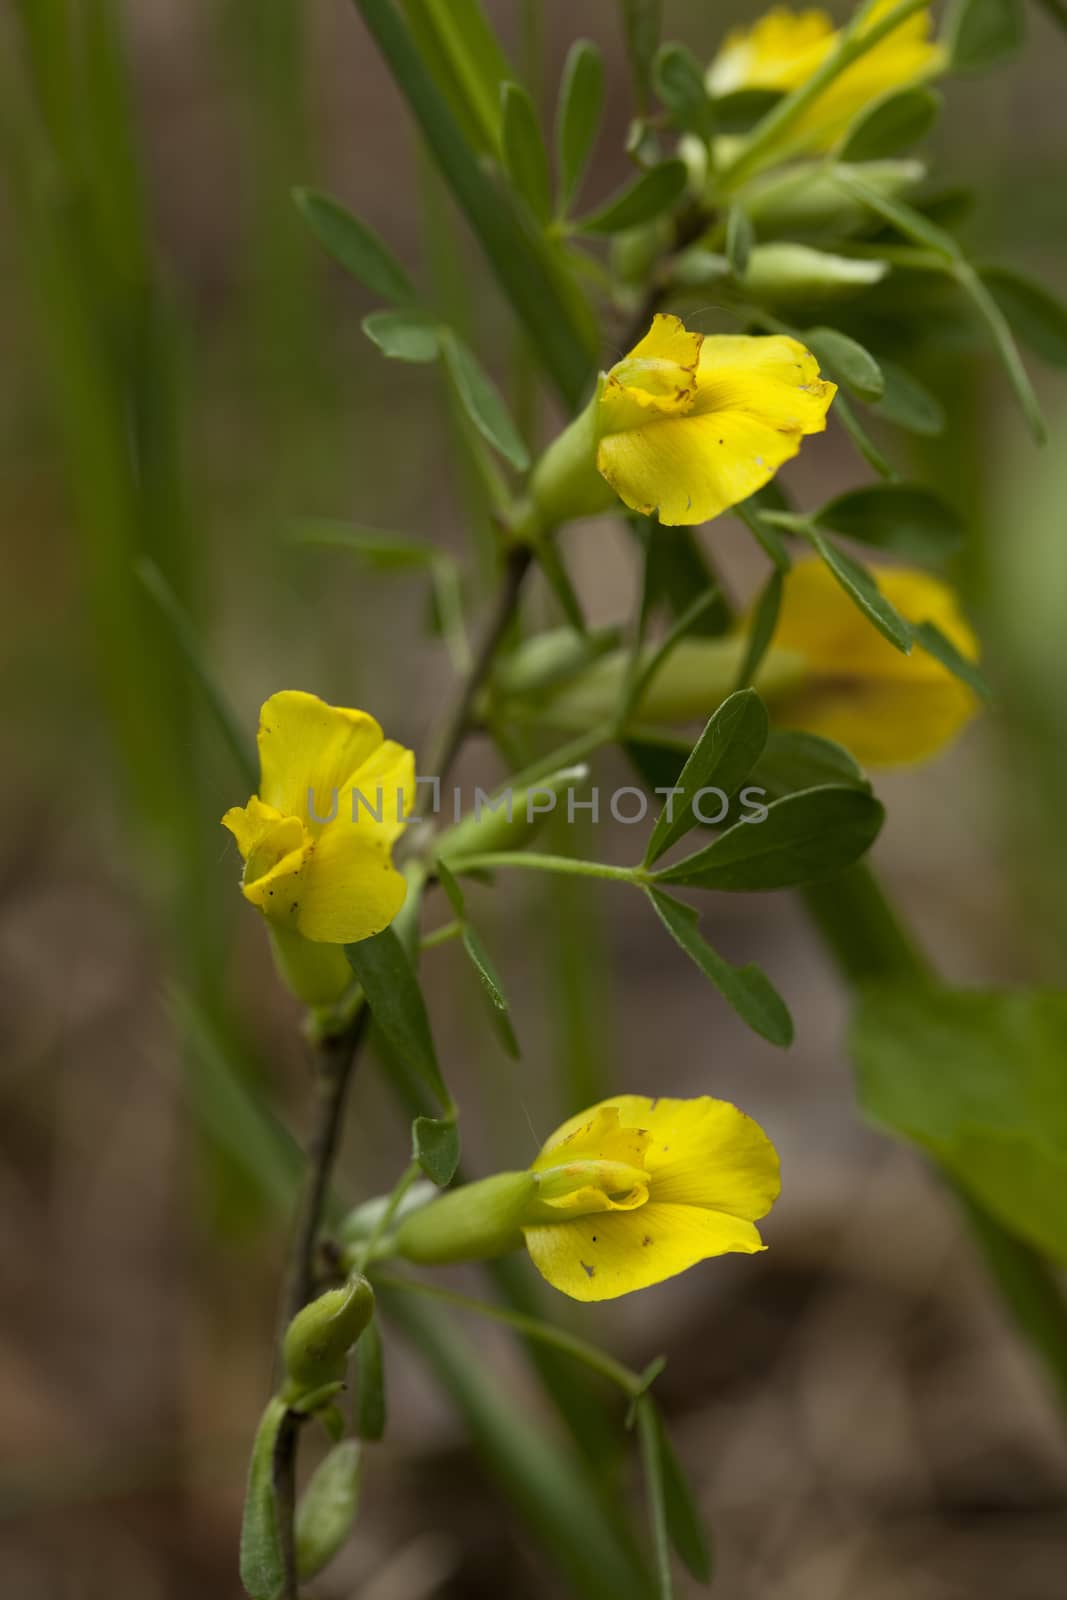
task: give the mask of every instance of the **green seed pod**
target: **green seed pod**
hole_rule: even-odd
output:
[[[554,772],[533,786],[512,791],[507,789],[483,799],[470,814],[444,833],[437,842],[436,855],[447,864],[466,856],[521,848],[540,830],[547,816],[555,810],[560,796],[582,787],[588,777],[589,767],[579,765]]]
[[[348,1439],[335,1446],[315,1470],[297,1508],[295,1526],[298,1577],[305,1581],[317,1575],[340,1550],[350,1534],[358,1510],[362,1473],[362,1453],[359,1441]]]
[[[821,162],[811,162],[784,168],[756,179],[743,188],[744,209],[760,237],[772,236],[776,233],[804,231],[810,234],[831,230],[839,236],[866,225],[870,220],[870,210],[848,196]],[[924,163],[910,159],[887,159],[844,167],[884,196],[892,198],[914,188],[926,175]]]
[[[309,1392],[328,1388],[343,1381],[348,1354],[371,1319],[374,1309],[374,1295],[370,1283],[357,1273],[341,1288],[329,1290],[301,1310],[291,1321],[284,1338],[283,1351],[288,1380],[283,1391],[284,1398],[291,1404]]]
[[[538,1189],[538,1176],[529,1172],[507,1172],[455,1189],[404,1219],[393,1238],[394,1254],[417,1263],[445,1263],[488,1258],[510,1252],[522,1244],[521,1224]]]

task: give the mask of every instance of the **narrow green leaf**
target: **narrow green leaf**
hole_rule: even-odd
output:
[[[662,0],[618,0],[621,6],[625,39],[639,111],[647,110],[652,87],[654,62],[659,44],[662,21]]]
[[[732,134],[746,134],[767,115],[783,97],[783,90],[754,88],[737,90],[725,95],[712,98],[712,104],[717,132]]]
[[[674,1592],[671,1570],[670,1543],[667,1523],[665,1473],[662,1449],[662,1432],[654,1402],[647,1392],[637,1403],[635,1409],[645,1481],[655,1560],[656,1594],[659,1600],[673,1600]]]
[[[660,919],[675,941],[753,1031],[778,1047],[787,1047],[793,1040],[793,1023],[787,1007],[762,970],[753,964],[737,969],[719,955],[702,937],[697,927],[698,915],[692,908],[655,889],[649,889],[648,896]]]
[[[672,124],[679,132],[690,133],[706,142],[710,140],[715,130],[715,113],[706,88],[702,68],[693,53],[683,44],[669,43],[663,45],[655,57],[653,75],[656,92],[669,113]]]
[[[881,593],[874,579],[862,565],[849,556],[813,527],[810,533],[810,540],[841,586],[857,606],[886,639],[904,654],[909,654],[911,647],[911,627]]]
[[[251,1600],[276,1600],[283,1586],[285,1577],[273,1479],[274,1456],[279,1432],[288,1407],[275,1396],[267,1405],[258,1427],[250,1461],[240,1540],[240,1575],[242,1583]]]
[[[435,861],[435,872],[456,917],[462,921],[466,918],[465,898],[461,887],[439,852]]]
[[[1025,41],[1025,21],[1023,7],[1018,0],[957,0],[950,13],[946,29],[951,67],[955,71],[980,71],[1016,55]]]
[[[571,45],[563,70],[556,118],[556,145],[559,176],[559,212],[564,215],[579,187],[589,159],[600,123],[604,97],[604,69],[602,56],[596,45],[587,40],[578,40]]]
[[[864,400],[878,400],[884,392],[885,383],[879,362],[858,342],[836,329],[825,327],[815,327],[803,331],[800,337],[836,381],[845,385]]]
[[[1060,368],[1067,368],[1067,306],[1039,282],[1011,268],[987,266],[979,269],[981,278],[1020,340],[1045,361]]]
[[[499,86],[503,80],[514,75],[480,0],[399,0],[422,60],[436,79],[475,150],[498,158],[501,134]]]
[[[922,486],[895,483],[865,487],[840,495],[812,514],[812,520],[820,527],[882,550],[891,551],[920,562],[941,565],[962,546],[964,530],[960,516],[932,491]]]
[[[927,219],[923,214],[903,201],[885,194],[857,174],[853,166],[835,165],[830,170],[833,181],[843,190],[912,241],[936,253],[948,261],[957,262],[963,260],[960,246],[953,236]]]
[[[713,713],[687,760],[676,785],[683,793],[669,798],[654,827],[645,853],[644,864],[649,867],[678,840],[694,827],[699,819],[692,808],[695,797],[699,805],[701,791],[714,786],[729,797],[739,788],[758,759],[766,743],[768,731],[768,719],[765,706],[754,689],[746,688],[732,694]]]
[[[441,349],[458,396],[471,421],[478,430],[516,470],[523,471],[529,466],[529,454],[510,417],[498,390],[469,349],[450,330],[442,330]]]
[[[552,187],[547,153],[534,105],[526,89],[514,81],[502,84],[502,143],[505,168],[515,188],[529,206],[535,218],[542,224],[548,223],[552,212]]]
[[[745,211],[740,205],[736,203],[730,207],[727,218],[725,252],[734,276],[738,278],[744,277],[755,240],[753,227]]]
[[[442,554],[434,545],[384,530],[328,519],[305,519],[293,526],[292,537],[294,542],[304,545],[344,549],[379,571],[424,570],[433,567]]]
[[[543,367],[569,406],[579,405],[594,367],[596,327],[571,278],[566,277],[545,241],[528,228],[482,166],[418,52],[392,0],[354,0],[357,7],[382,54],[425,139],[427,147],[480,242],[497,279],[523,325]]]
[[[387,357],[411,363],[425,364],[437,361],[441,348],[441,331],[435,320],[428,315],[414,310],[376,311],[363,318],[361,326],[364,332]]]
[[[474,928],[465,923],[463,930],[462,941],[463,947],[479,977],[489,1009],[490,1017],[495,1032],[505,1052],[514,1060],[519,1059],[521,1052],[512,1022],[509,1004],[500,979],[488,951]]]
[[[434,1094],[444,1109],[451,1110],[452,1101],[441,1075],[425,1005],[414,969],[402,944],[392,928],[387,928],[375,936],[344,946],[347,958],[362,988],[377,1026],[406,1065]]]
[[[884,808],[872,795],[853,787],[825,786],[790,795],[767,806],[765,819],[738,822],[698,853],[655,875],[658,881],[731,892],[752,892],[779,889],[818,881],[852,864],[870,847],[882,827]]]
[[[750,784],[756,788],[762,788],[770,799],[825,785],[854,787],[870,792],[870,784],[851,753],[834,742],[804,730],[771,730],[765,750],[750,774]]]
[[[181,655],[202,692],[208,708],[250,792],[257,790],[259,779],[259,763],[257,753],[207,662],[202,642],[190,617],[157,565],[146,558],[139,562],[137,570],[138,577],[155,602],[166,622]]]
[[[298,188],[293,191],[293,199],[302,216],[318,240],[338,263],[376,296],[398,306],[407,306],[416,300],[416,290],[409,276],[378,236],[336,200],[308,188]]]
[[[738,674],[737,689],[742,690],[754,684],[764,657],[771,644],[777,625],[786,575],[779,566],[774,566],[762,590],[753,615],[745,656]]]
[[[898,477],[895,469],[871,439],[853,411],[851,404],[840,391],[834,401],[832,414],[848,435],[863,459],[882,477],[888,481],[893,481]]]
[[[295,1536],[298,1574],[302,1580],[310,1579],[323,1570],[344,1545],[350,1535],[358,1511],[362,1473],[362,1450],[358,1440],[348,1439],[338,1443],[316,1468],[297,1506],[295,1521]]]
[[[992,692],[986,680],[975,664],[964,656],[936,624],[926,620],[913,628],[915,642],[934,657],[984,701],[988,703],[993,699]]]
[[[880,355],[879,362],[884,384],[882,397],[871,405],[871,410],[884,420],[921,436],[933,437],[941,433],[945,425],[945,415],[940,401],[909,372]]]
[[[713,1574],[712,1554],[701,1516],[658,1409],[650,1395],[646,1403],[653,1415],[657,1436],[657,1451],[659,1457],[667,1528],[672,1545],[692,1576],[702,1584],[710,1584]]]
[[[851,127],[838,154],[840,161],[859,163],[885,158],[907,149],[925,137],[937,119],[942,105],[942,96],[928,88],[916,86],[887,95],[873,104]]]
[[[962,260],[955,264],[954,275],[988,329],[1035,443],[1042,444],[1046,441],[1047,431],[1040,407],[1015,343],[1008,321],[991,291],[975,269]]]
[[[585,232],[608,235],[622,232],[649,222],[670,208],[680,199],[688,184],[688,171],[683,161],[671,159],[644,172],[597,211],[579,220],[575,225]]]
[[[365,1330],[356,1348],[356,1378],[355,1429],[359,1438],[369,1441],[378,1441],[384,1436],[387,1418],[387,1411],[383,1351],[379,1320],[375,1316]]]
[[[425,1116],[417,1116],[412,1123],[412,1155],[430,1180],[442,1189],[452,1181],[460,1161],[460,1139],[458,1127],[454,1118],[435,1119]]]

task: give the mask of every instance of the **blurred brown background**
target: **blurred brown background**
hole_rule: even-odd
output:
[[[245,1080],[300,1134],[309,1100],[295,1010],[275,984],[261,927],[236,893],[237,859],[216,818],[245,793],[215,735],[161,729],[197,838],[178,893],[151,878],[97,681],[113,623],[105,590],[91,585],[56,421],[43,318],[15,195],[0,212],[0,463],[8,579],[0,592],[6,706],[0,822],[0,1410],[0,1593],[15,1600],[237,1600],[236,1547],[247,1446],[270,1381],[270,1339],[285,1236],[277,1202],[250,1173],[203,1018],[190,1024],[176,922],[201,915],[216,942],[192,960],[211,974]],[[475,903],[512,998],[524,1056],[512,1065],[482,1027],[473,979],[452,946],[427,958],[426,985],[475,1173],[525,1160],[583,1091],[712,1092],[741,1102],[779,1143],[786,1186],[759,1259],[729,1258],[634,1299],[573,1314],[572,1326],[638,1366],[664,1351],[661,1398],[717,1539],[723,1600],[1055,1600],[1067,1569],[1063,1440],[1042,1381],[992,1305],[949,1201],[915,1158],[858,1124],[843,1047],[845,999],[798,906],[782,895],[711,905],[707,934],[731,959],[759,959],[794,1010],[799,1039],[786,1056],[750,1036],[620,888],[600,884],[592,897],[514,877]],[[335,515],[428,538],[467,558],[463,486],[431,370],[383,362],[358,330],[370,301],[324,262],[287,198],[296,181],[330,189],[379,229],[414,273],[467,311],[481,355],[501,373],[514,334],[463,230],[435,266],[426,219],[444,206],[356,12],[341,0],[137,0],[124,8],[153,248],[176,320],[189,599],[216,670],[250,729],[265,695],[290,685],[374,710],[391,735],[421,748],[449,689],[443,645],[426,632],[426,595],[417,581],[358,571],[344,555],[287,546],[291,518]],[[891,816],[875,857],[949,976],[960,981],[1061,980],[1065,947],[1059,817],[1067,630],[1063,395],[1037,374],[1057,428],[1044,456],[1032,450],[991,366],[963,352],[939,374],[959,420],[951,444],[930,457],[943,492],[974,516],[976,547],[965,581],[989,646],[1001,709],[930,768],[879,782]],[[447,1600],[565,1592],[470,1454],[455,1420],[397,1337],[387,1345],[392,1431],[372,1456],[357,1539],[310,1591],[325,1600]],[[953,83],[937,150],[945,180],[978,187],[973,247],[1038,269],[1063,289],[1067,177],[1062,136],[1067,43],[1034,7],[1023,59],[981,80]],[[609,62],[608,117],[585,193],[605,194],[620,177],[630,100],[612,2],[543,5],[546,108],[576,30],[598,40]],[[406,1157],[407,1132],[372,1063],[357,1083],[340,1178],[353,1199],[389,1185]],[[634,581],[626,549],[608,526],[572,537],[574,569],[595,618],[620,616]],[[835,430],[808,449],[792,477],[801,496],[860,482],[866,473]],[[671,2],[663,30],[708,57],[726,22],[756,8]],[[513,1386],[517,1408],[538,1405],[526,1368],[504,1338],[468,1327]],[[727,519],[707,534],[742,595],[755,572],[742,531]],[[518,6],[490,7],[515,53],[523,47]],[[624,860],[633,835],[603,828],[596,852]],[[2,18],[5,80],[21,71],[15,27]],[[463,771],[480,780],[498,768],[477,749]]]

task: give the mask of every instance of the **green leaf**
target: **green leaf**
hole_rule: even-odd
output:
[[[737,688],[741,690],[752,685],[757,677],[760,666],[771,644],[777,626],[785,580],[785,575],[781,567],[774,566],[762,590],[754,612],[745,655],[738,676]]]
[[[931,985],[873,987],[863,994],[851,1038],[861,1106],[872,1119],[933,1154],[958,1182],[1000,1221],[1061,1262],[1067,1262],[1067,1098],[1063,1093],[1063,1064],[1067,1057],[1067,996],[1063,992],[949,989]]]
[[[529,454],[509,415],[499,392],[470,350],[450,330],[443,330],[441,336],[441,350],[458,396],[471,421],[478,430],[516,470],[523,471],[529,466]]]
[[[446,862],[438,853],[435,862],[435,872],[442,887],[457,918],[464,921],[466,917],[465,898],[461,887]]]
[[[513,1059],[519,1059],[521,1052],[511,1019],[510,1007],[494,964],[484,944],[474,928],[465,923],[462,936],[462,944],[481,981],[482,989],[488,1003],[491,1022],[505,1052]]]
[[[835,742],[802,730],[772,730],[763,753],[749,776],[750,785],[764,790],[769,798],[775,799],[804,790],[826,785],[855,787],[870,793],[870,783],[849,751]]]
[[[575,408],[585,393],[595,362],[596,327],[576,287],[548,246],[526,223],[481,164],[415,45],[392,0],[354,0],[357,7],[384,58],[425,139],[426,146],[474,231],[499,283],[518,316],[543,367],[566,402]]]
[[[730,134],[743,134],[748,132],[772,110],[783,97],[783,91],[773,89],[754,88],[735,90],[728,94],[712,98],[712,107],[718,132]]]
[[[565,213],[578,189],[589,159],[600,123],[604,97],[604,72],[603,59],[597,47],[588,40],[578,40],[571,45],[563,70],[556,119],[556,145],[559,176],[559,211]]]
[[[1036,354],[1051,365],[1067,369],[1067,306],[1039,282],[1011,268],[987,266],[979,269],[981,278],[1019,339]]]
[[[579,220],[575,226],[586,232],[605,235],[619,233],[650,221],[669,209],[680,199],[688,184],[688,171],[683,161],[671,159],[644,172],[596,212]]]
[[[480,152],[497,157],[500,145],[500,83],[513,74],[480,0],[399,0],[422,60],[429,68],[474,147]]]
[[[328,519],[307,519],[295,524],[292,533],[293,542],[307,545],[343,549],[364,560],[372,567],[381,571],[424,570],[433,567],[441,558],[441,551],[431,544],[384,530]]]
[[[293,198],[300,213],[319,241],[337,262],[376,296],[398,306],[409,306],[416,298],[415,287],[406,272],[376,234],[338,202],[325,195],[305,187],[293,190]]]
[[[895,481],[897,476],[895,469],[870,438],[853,411],[850,401],[839,391],[834,400],[832,415],[843,428],[864,460],[882,477],[888,481]]]
[[[740,205],[735,203],[730,207],[727,218],[725,252],[734,276],[738,278],[744,277],[755,240],[754,229],[746,213]]]
[[[972,661],[965,657],[935,623],[926,620],[913,628],[915,642],[934,657],[984,701],[990,702],[993,698],[991,689],[982,674]]]
[[[402,944],[391,927],[375,935],[344,947],[346,956],[362,988],[375,1022],[394,1050],[433,1093],[445,1110],[452,1110],[452,1101],[441,1075],[425,1005],[414,969]]]
[[[412,1123],[412,1155],[430,1180],[440,1188],[446,1187],[452,1180],[459,1164],[460,1154],[460,1136],[454,1117],[435,1119],[425,1116],[417,1116]]]
[[[356,1348],[356,1376],[355,1429],[359,1438],[369,1441],[379,1441],[385,1434],[387,1412],[383,1352],[379,1320],[375,1316],[365,1330]]]
[[[883,357],[878,357],[885,387],[881,398],[872,404],[871,410],[884,420],[919,435],[931,437],[942,433],[945,423],[945,414],[941,402],[910,373]]]
[[[841,586],[857,606],[885,638],[904,654],[909,654],[911,646],[911,630],[909,625],[881,593],[875,581],[862,565],[837,547],[816,528],[812,528],[810,536],[814,546]]]
[[[535,218],[542,224],[548,223],[552,212],[552,187],[547,153],[534,105],[526,89],[513,81],[502,84],[502,143],[505,168],[515,188],[529,206]]]
[[[878,400],[884,392],[885,383],[879,362],[857,341],[833,328],[818,327],[804,330],[799,337],[815,354],[821,366],[828,370],[832,378],[845,385],[864,400]]]
[[[434,362],[441,353],[441,329],[432,317],[416,310],[377,311],[366,316],[361,323],[364,332],[387,357],[411,363],[425,364]]]
[[[662,18],[662,0],[620,0],[628,56],[634,81],[639,109],[644,111],[647,107],[653,80],[653,68],[660,37]]]
[[[692,908],[655,889],[649,889],[648,896],[661,921],[676,942],[752,1030],[778,1047],[787,1047],[793,1039],[793,1024],[787,1007],[762,970],[753,964],[737,969],[729,963],[704,940],[698,929],[698,915]]]
[[[942,97],[930,88],[915,86],[888,95],[876,102],[852,125],[838,154],[840,161],[861,163],[895,155],[923,139],[936,121],[942,106]]]
[[[948,18],[946,30],[951,68],[956,71],[979,71],[1013,56],[1020,50],[1025,39],[1025,18],[1020,0],[957,0]]]
[[[362,1450],[358,1440],[346,1439],[337,1444],[315,1469],[297,1507],[294,1526],[298,1576],[306,1581],[321,1572],[345,1544],[351,1532],[358,1511],[362,1473]]]
[[[1046,441],[1047,431],[1038,401],[1014,341],[1008,321],[991,291],[973,267],[962,260],[954,264],[954,276],[971,301],[979,316],[986,325],[1034,440],[1040,445]]]
[[[769,804],[764,820],[740,821],[729,828],[709,846],[655,876],[658,881],[731,892],[756,892],[791,887],[823,879],[853,863],[869,849],[881,828],[885,810],[874,797],[858,788],[826,785],[794,794]]]
[[[667,1523],[665,1471],[662,1447],[663,1435],[654,1401],[646,1392],[634,1406],[638,1429],[654,1551],[657,1600],[673,1600],[674,1592],[671,1572],[670,1539]]]
[[[683,792],[664,807],[652,831],[643,862],[649,867],[700,820],[693,812],[693,798],[699,799],[701,790],[714,786],[728,796],[733,794],[745,780],[766,744],[768,729],[767,709],[754,689],[747,688],[730,695],[713,713],[687,760],[676,785]]]
[[[285,1579],[280,1532],[273,1483],[274,1456],[280,1429],[288,1408],[279,1397],[269,1400],[258,1427],[250,1462],[240,1540],[240,1575],[242,1583],[251,1600],[277,1600]]]
[[[866,487],[840,495],[811,515],[818,526],[881,550],[891,551],[920,562],[939,565],[961,548],[964,531],[962,521],[956,512],[930,490],[922,486],[896,483]]]
[[[853,166],[835,165],[829,169],[832,178],[839,188],[860,202],[907,238],[953,263],[963,260],[960,246],[953,236],[929,220],[920,212],[903,201],[885,194],[858,175]]]
[[[692,52],[682,43],[668,43],[661,47],[655,58],[653,72],[656,93],[669,113],[672,124],[678,131],[692,134],[706,142],[710,140],[715,130],[714,110],[706,89],[702,68]]]
[[[655,1432],[655,1453],[657,1457],[667,1530],[672,1545],[689,1572],[701,1584],[711,1583],[713,1572],[712,1554],[701,1516],[652,1395],[646,1395],[639,1403],[648,1416],[642,1426]]]

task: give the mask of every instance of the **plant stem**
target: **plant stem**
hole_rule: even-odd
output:
[[[475,701],[488,676],[498,648],[514,617],[524,580],[533,560],[533,551],[526,545],[515,545],[509,549],[501,585],[481,638],[475,650],[472,665],[454,705],[446,719],[437,743],[429,772],[443,784],[449,775],[469,730]],[[424,816],[430,802],[425,793],[416,807],[416,815]]]
[[[623,867],[560,856],[521,851],[517,852],[491,852],[453,859],[449,863],[455,873],[503,868],[517,868],[640,884],[644,876],[638,868]]]
[[[641,1395],[647,1387],[644,1378],[600,1350],[573,1335],[541,1320],[414,1279],[374,1273],[374,1282],[396,1291],[418,1294],[510,1326],[526,1336],[565,1352],[617,1385],[631,1398]]]

